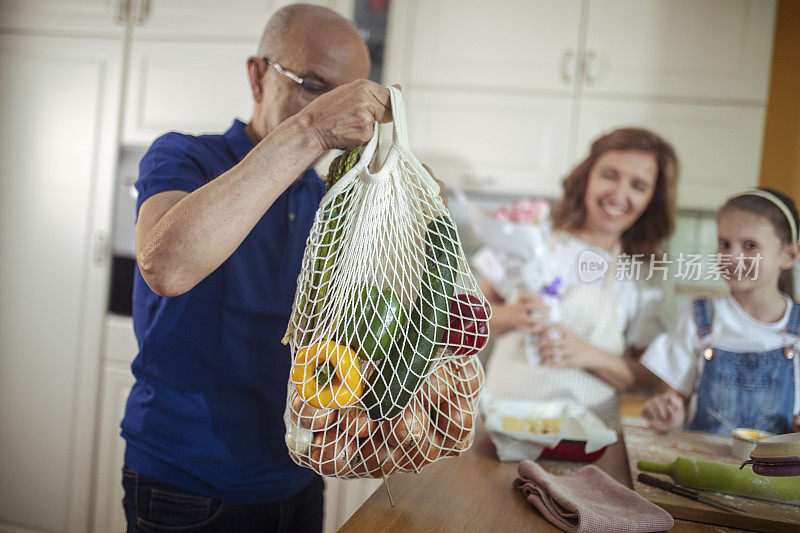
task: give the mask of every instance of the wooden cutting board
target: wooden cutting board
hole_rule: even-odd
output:
[[[635,489],[643,497],[667,510],[673,517],[705,523],[759,531],[776,532],[800,531],[800,507],[720,494],[707,493],[712,497],[741,508],[746,512],[725,511],[634,481]],[[645,427],[643,419],[626,419],[623,426],[631,473],[635,481],[639,471],[636,465],[639,460],[647,460],[670,463],[678,457],[682,457],[735,464],[742,464],[731,455],[731,437],[684,431],[661,435]],[[668,477],[651,474],[673,481]]]

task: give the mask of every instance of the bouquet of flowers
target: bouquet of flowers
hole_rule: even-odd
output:
[[[551,227],[547,219],[550,212],[550,203],[541,199],[521,199],[510,205],[500,207],[490,213],[483,210],[469,201],[461,191],[456,193],[466,210],[473,230],[484,245],[472,258],[472,265],[478,273],[492,284],[498,294],[508,303],[516,301],[521,291],[538,294],[544,299],[550,309],[548,322],[555,323],[559,321],[558,301],[560,297],[561,281],[554,269],[550,259]],[[535,335],[525,335],[524,346],[528,362],[533,366],[540,362]]]
[[[456,192],[460,202],[464,205],[473,231],[484,245],[472,258],[472,264],[479,274],[490,282],[501,297],[508,302],[514,301],[521,289],[535,294],[554,281],[555,277],[549,259],[551,231],[548,219],[551,205],[546,200],[536,199],[522,199],[509,206],[503,206],[490,213],[485,211],[468,200],[461,190]]]

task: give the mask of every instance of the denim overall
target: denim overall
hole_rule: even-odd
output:
[[[742,353],[725,351],[710,345],[710,338],[712,330],[712,308],[709,300],[696,300],[693,309],[698,336],[704,349],[704,355],[712,356],[705,363],[697,393],[697,413],[687,429],[727,435],[731,432],[713,413],[736,427],[751,428],[778,434],[791,432],[796,386],[795,379],[794,360],[787,357],[783,347],[757,353]],[[786,336],[800,336],[800,305],[793,303],[785,331]]]

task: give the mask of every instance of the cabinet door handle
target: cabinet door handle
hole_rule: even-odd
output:
[[[95,233],[93,240],[93,258],[95,266],[102,266],[105,262],[109,252],[108,239],[106,233],[102,231],[99,231]]]
[[[130,0],[115,0],[113,3],[113,23],[117,25],[121,25],[125,23],[127,16],[129,12],[129,8]]]
[[[564,83],[568,84],[572,84],[574,79],[575,65],[575,52],[571,49],[565,49],[562,55],[560,65],[561,77]]]
[[[596,52],[592,50],[587,50],[584,59],[583,69],[584,71],[584,77],[588,85],[589,84],[593,84],[596,80],[599,68],[598,60]]]
[[[134,23],[138,26],[142,26],[148,18],[150,9],[150,0],[134,0],[135,4],[135,10]]]

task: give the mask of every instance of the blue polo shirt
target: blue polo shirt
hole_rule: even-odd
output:
[[[132,470],[193,492],[237,503],[273,502],[292,496],[307,486],[315,474],[291,462],[285,445],[283,416],[290,366],[290,349],[280,343],[288,322],[306,240],[324,190],[324,182],[310,169],[276,200],[237,249],[219,268],[181,297],[158,297],[146,284],[136,268],[133,297],[133,323],[140,350],[131,367],[136,380],[129,397],[121,426],[126,445],[125,462]],[[224,135],[190,136],[171,132],[156,140],[140,162],[137,210],[149,196],[169,190],[195,191],[235,165],[254,147],[238,119]]]

